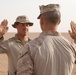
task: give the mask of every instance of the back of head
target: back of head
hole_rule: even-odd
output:
[[[47,22],[51,22],[53,24],[57,24],[57,23],[61,18],[60,8],[59,4],[51,4],[44,6],[45,5],[40,6],[40,16],[39,14],[38,19],[40,19],[40,17],[44,18]]]

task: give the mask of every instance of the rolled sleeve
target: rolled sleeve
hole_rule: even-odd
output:
[[[0,43],[0,53],[7,53],[9,49],[9,45],[8,40],[6,40],[1,42]]]
[[[76,40],[74,40],[74,44],[72,41],[73,51],[75,59],[75,65],[76,63]]]
[[[26,54],[19,58],[18,62],[17,63],[17,75],[32,75],[33,73],[33,63],[29,54],[28,55],[28,51]]]

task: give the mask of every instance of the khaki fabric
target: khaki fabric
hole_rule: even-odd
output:
[[[28,43],[26,45],[24,50],[20,55],[17,65],[17,75],[71,75],[73,67],[73,65],[75,61],[75,57],[76,57],[75,55],[76,51],[72,44],[65,38],[62,35],[55,31],[47,31],[49,32],[41,33],[39,37]]]
[[[38,16],[38,20],[39,19],[41,15],[47,12],[51,12],[50,13],[54,11],[55,12],[57,13],[60,12],[60,5],[58,4],[50,4],[46,5],[43,5],[39,6],[40,11],[40,15]]]
[[[16,71],[16,66],[18,58],[18,56],[22,50],[25,50],[23,49],[25,44],[21,41],[18,39],[17,35],[14,36],[16,37],[13,37],[5,41],[1,41],[3,39],[0,39],[1,42],[0,43],[0,53],[6,53],[8,57],[8,71],[9,75],[14,75]]]
[[[30,25],[28,26],[33,26],[33,22],[29,21],[29,18],[25,15],[21,15],[17,17],[15,23],[13,24],[12,25],[15,29],[15,25],[18,25],[16,23],[25,23]]]

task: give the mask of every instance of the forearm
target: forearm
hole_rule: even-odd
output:
[[[1,40],[0,38],[0,53],[7,53],[9,49],[8,44],[8,42],[7,41],[3,41],[3,37]]]

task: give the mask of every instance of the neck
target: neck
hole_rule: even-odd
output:
[[[22,36],[18,34],[17,33],[18,38],[22,41],[27,41],[28,40],[28,36],[24,35],[26,36]]]
[[[48,31],[57,31],[57,26],[55,25],[48,25],[46,26],[45,27],[43,31],[45,32]]]

